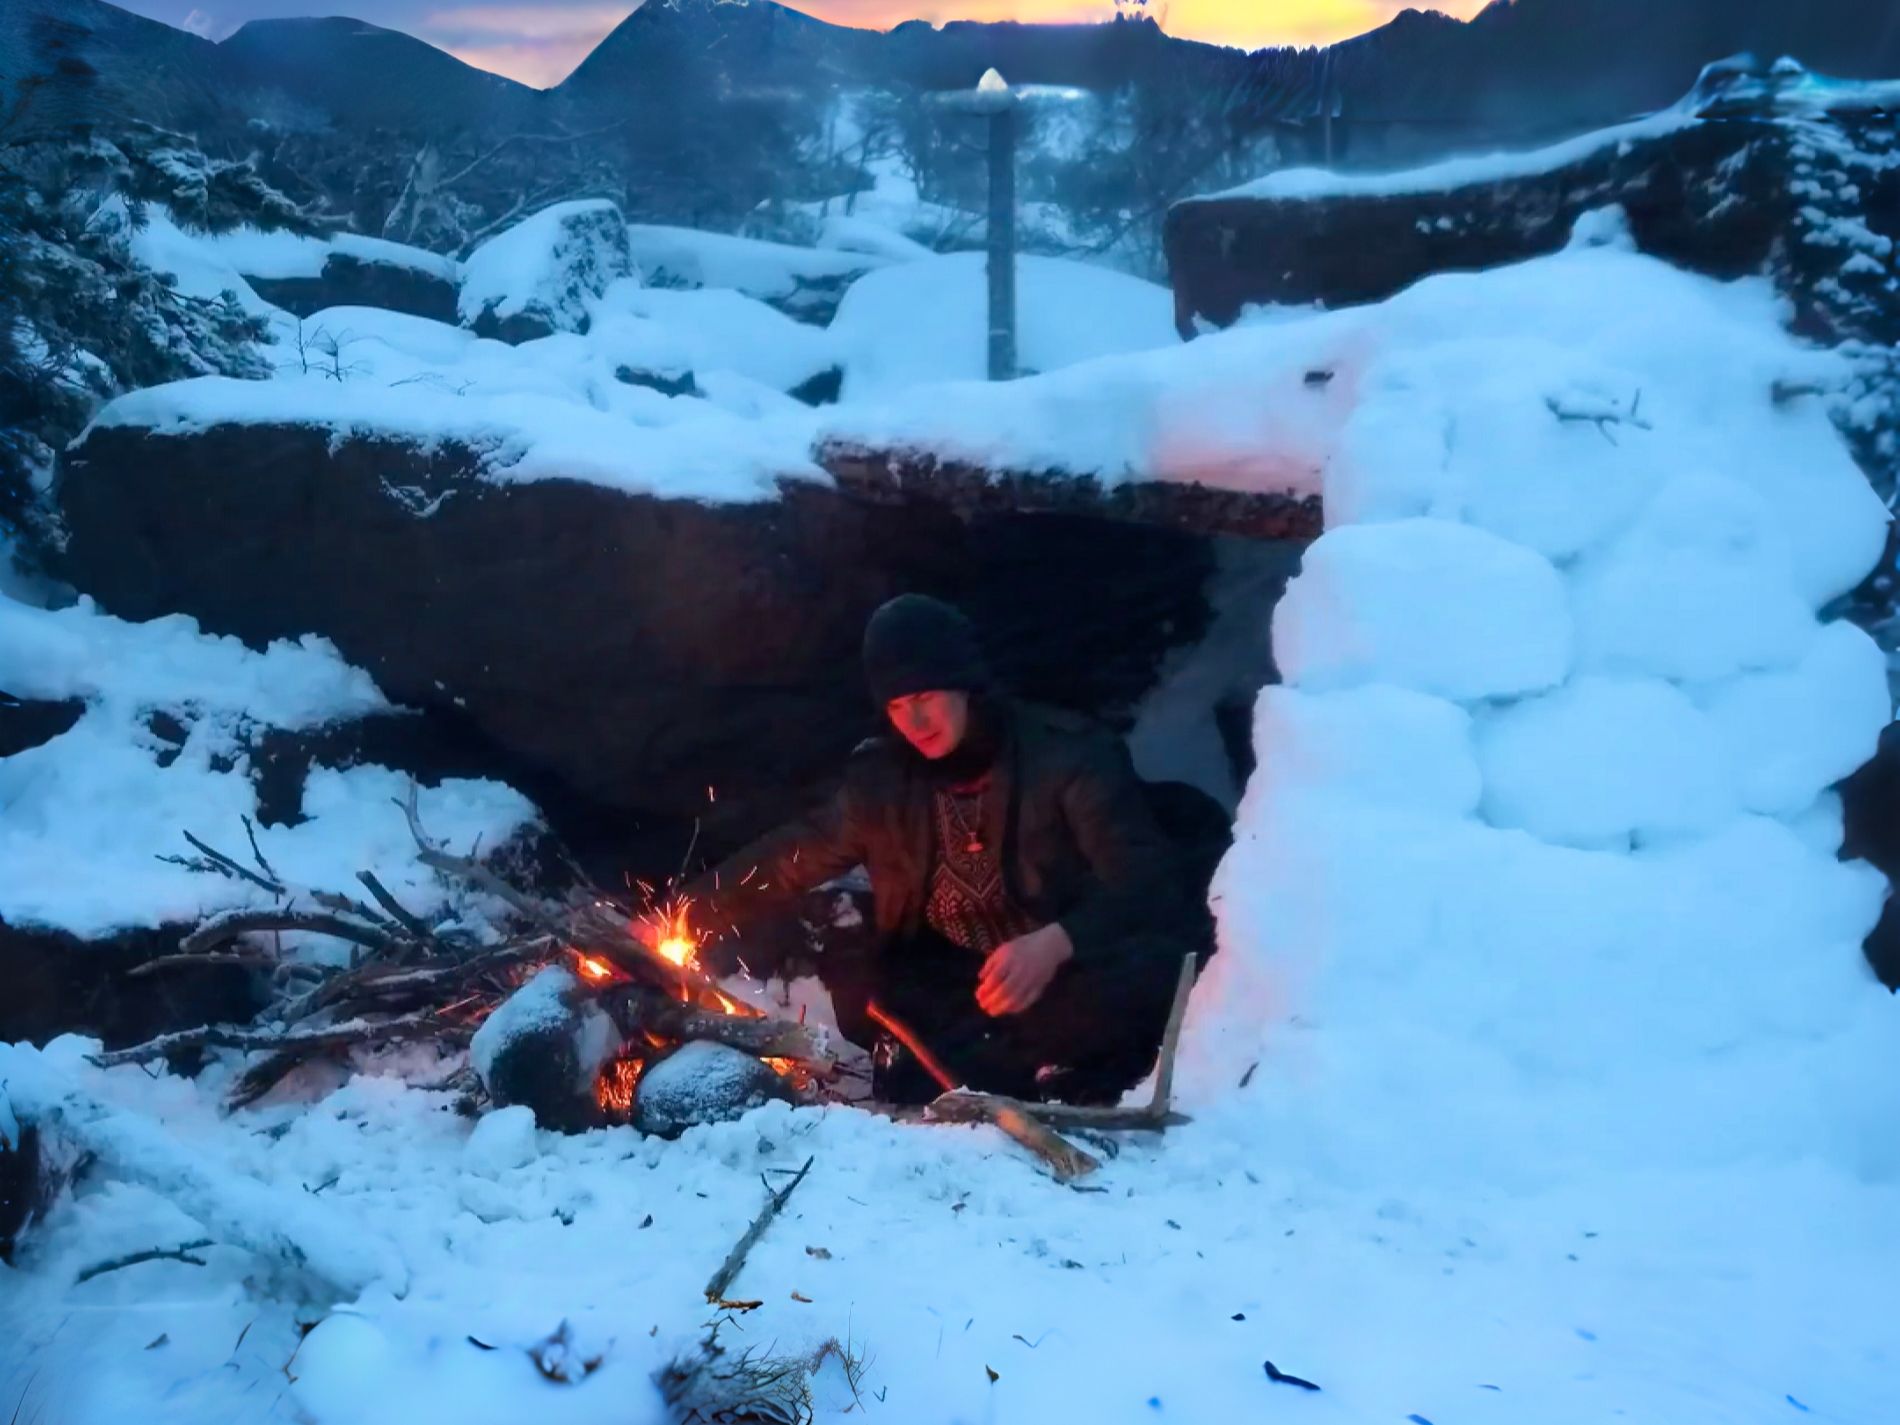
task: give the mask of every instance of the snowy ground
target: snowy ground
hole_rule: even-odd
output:
[[[666,490],[699,498],[768,498],[766,450],[803,463],[818,435],[894,436],[1007,462],[1325,494],[1329,526],[1274,616],[1274,651],[1288,684],[1262,695],[1236,843],[1215,888],[1223,945],[1191,1008],[1180,1091],[1195,1121],[1158,1141],[1129,1140],[1082,1193],[1055,1185],[989,1130],[899,1127],[850,1109],[767,1108],[669,1144],[620,1130],[561,1139],[497,1117],[473,1132],[410,1060],[219,1119],[220,1063],[197,1083],[84,1065],[81,1044],[0,1049],[9,1094],[116,1124],[132,1167],[176,1151],[309,1243],[312,1261],[368,1263],[369,1287],[314,1300],[230,1245],[75,1281],[94,1262],[217,1234],[147,1189],[99,1179],[59,1209],[0,1287],[0,1407],[45,1421],[628,1422],[663,1419],[650,1377],[709,1320],[700,1289],[762,1201],[761,1173],[815,1165],[732,1289],[765,1304],[727,1329],[733,1342],[803,1352],[835,1337],[870,1357],[855,1399],[830,1366],[815,1378],[820,1417],[928,1422],[1326,1420],[1457,1425],[1826,1421],[1886,1425],[1900,1416],[1899,1010],[1859,957],[1885,887],[1870,870],[1836,863],[1841,813],[1827,787],[1866,756],[1890,710],[1872,641],[1816,615],[1873,563],[1887,519],[1815,398],[1776,402],[1773,389],[1842,380],[1836,359],[1795,345],[1766,286],[1695,279],[1625,250],[1612,215],[1593,218],[1573,251],[1499,272],[1434,278],[1374,309],[1269,315],[1187,346],[1084,351],[1063,371],[1003,387],[932,380],[812,415],[598,384],[618,342],[714,343],[718,321],[666,333],[689,296],[607,287],[588,331],[505,349],[437,324],[376,317],[361,384],[298,371],[244,393],[246,417],[377,424],[516,422],[497,476],[660,482],[656,467],[590,465],[549,413],[578,413],[606,432],[729,432]],[[169,430],[230,415],[235,385],[192,382],[130,396],[105,415]],[[525,1352],[565,1320],[598,1370],[576,1385],[544,1381]],[[13,615],[38,636],[136,637],[85,613]],[[324,698],[374,698],[339,668],[310,666]],[[443,379],[431,406],[386,384],[427,369]],[[78,775],[72,733],[44,751],[52,775]],[[102,716],[139,698],[81,686]]]

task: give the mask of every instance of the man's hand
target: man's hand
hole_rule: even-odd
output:
[[[987,957],[980,974],[976,997],[984,1012],[993,1016],[1022,1013],[1038,1001],[1059,969],[1073,957],[1073,946],[1067,933],[1059,924],[1051,924],[1002,944]]]

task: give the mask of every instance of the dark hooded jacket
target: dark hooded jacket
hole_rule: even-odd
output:
[[[1190,918],[1174,847],[1157,825],[1121,738],[1082,717],[1030,704],[1008,704],[1005,735],[996,760],[983,833],[1000,851],[1006,887],[1013,901],[1041,924],[1059,922],[1069,934],[1078,965],[1100,962],[1152,938],[1185,928]],[[853,752],[839,790],[818,809],[752,843],[685,887],[695,924],[744,930],[755,920],[789,910],[802,894],[862,863],[871,878],[880,948],[920,931],[936,852],[932,799],[934,784],[924,761],[894,732],[868,739]]]

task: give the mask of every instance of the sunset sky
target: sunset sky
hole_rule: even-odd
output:
[[[586,0],[519,0],[515,3],[456,3],[446,0],[255,0],[116,0],[125,8],[219,40],[250,18],[349,13],[386,27],[407,31],[473,64],[543,88],[559,81],[610,30],[637,6],[630,3],[590,3]],[[1322,44],[1374,29],[1408,6],[1405,0],[1152,0],[1152,14],[1171,34],[1249,48],[1277,44]],[[1113,0],[927,0],[922,6],[892,0],[797,0],[793,7],[835,23],[884,29],[911,18],[1043,21],[1101,20],[1113,15]],[[1438,9],[1464,18],[1476,13],[1489,0],[1412,0],[1413,7]]]

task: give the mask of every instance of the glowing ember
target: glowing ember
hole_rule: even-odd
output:
[[[583,954],[578,954],[579,972],[585,979],[596,982],[603,982],[615,978],[616,972],[613,966],[605,960]]]
[[[692,941],[683,937],[674,936],[662,940],[656,947],[660,955],[676,965],[683,967],[693,958],[696,948]]]
[[[596,1081],[595,1090],[596,1100],[600,1108],[608,1113],[624,1116],[630,1113],[636,1087],[644,1066],[644,1061],[637,1058],[622,1058],[611,1062]]]

